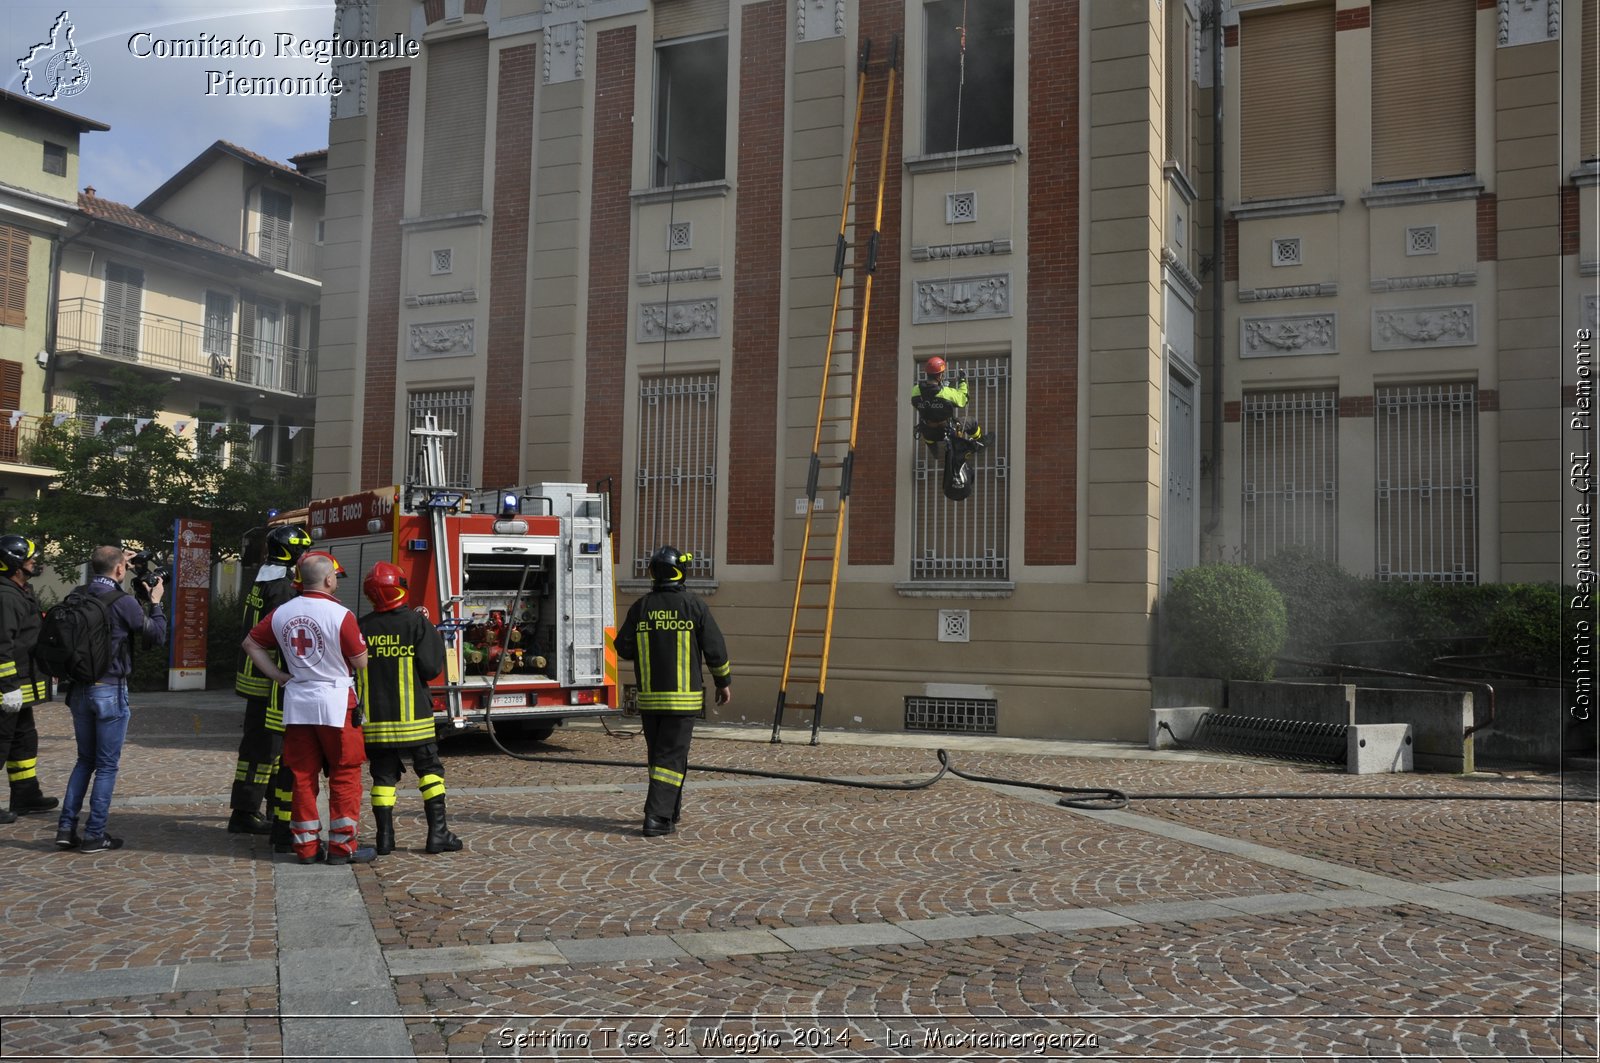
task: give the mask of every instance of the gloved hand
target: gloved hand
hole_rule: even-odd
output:
[[[19,713],[23,707],[23,695],[21,689],[17,689],[0,694],[0,710],[8,714],[14,714]]]

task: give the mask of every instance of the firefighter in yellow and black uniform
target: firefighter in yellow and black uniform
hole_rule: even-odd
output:
[[[285,853],[290,849],[289,825],[292,784],[280,758],[284,729],[279,686],[258,672],[253,661],[241,651],[235,682],[235,692],[245,699],[245,715],[230,798],[231,813],[228,825],[229,833],[272,834],[274,847]],[[266,615],[295,596],[294,566],[313,541],[304,528],[297,526],[274,527],[266,537],[264,561],[242,603],[241,630],[248,632]],[[267,817],[260,813],[270,783],[273,792],[266,803]],[[271,650],[276,664],[279,651]]]
[[[43,626],[43,611],[28,582],[38,573],[40,561],[36,544],[19,534],[0,535],[0,760],[4,761],[9,782],[10,810],[0,810],[0,823],[14,822],[17,816],[53,810],[59,799],[44,796],[36,774],[38,738],[32,706],[50,700],[49,679],[35,667],[33,652]]]
[[[392,852],[395,846],[394,817],[397,784],[404,773],[403,755],[409,756],[423,800],[428,829],[425,850],[431,854],[460,851],[464,843],[447,827],[444,771],[437,745],[431,692],[428,684],[445,666],[445,646],[440,633],[422,610],[401,608],[407,598],[407,581],[398,566],[380,560],[364,579],[363,591],[375,610],[360,618],[359,624],[368,649],[368,667],[358,675],[359,694],[366,711],[364,737],[372,782],[371,803],[376,825],[375,849],[380,856]]]
[[[644,837],[654,837],[674,833],[681,811],[682,789],[687,769],[694,719],[703,707],[702,661],[712,674],[718,706],[731,702],[731,667],[725,642],[707,604],[684,587],[685,567],[693,557],[664,545],[651,558],[650,569],[654,584],[652,591],[632,604],[615,641],[618,657],[635,661],[638,686],[638,704],[648,748],[649,778],[643,830]]]

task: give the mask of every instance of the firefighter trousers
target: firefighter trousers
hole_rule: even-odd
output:
[[[293,851],[302,858],[316,855],[322,823],[318,807],[319,777],[325,770],[328,777],[329,815],[327,848],[330,855],[347,855],[355,850],[362,792],[362,765],[365,760],[363,731],[347,717],[346,725],[340,728],[318,725],[290,725],[285,729],[283,759],[294,777],[291,822]]]
[[[642,729],[646,740],[649,775],[645,815],[677,822],[681,813],[682,791],[689,760],[689,753],[696,712],[641,712]]]
[[[26,705],[17,713],[0,713],[0,756],[4,762],[8,778],[12,803],[34,801],[43,796],[36,774],[36,767],[39,742],[32,705]]]
[[[404,758],[409,758],[413,770],[418,778],[417,785],[425,803],[445,795],[444,769],[436,741],[408,746],[368,745],[366,750],[372,782],[371,803],[374,810],[394,807],[397,799],[397,785],[404,774]]]
[[[283,732],[267,727],[268,698],[246,698],[242,737],[239,745],[235,776],[231,791],[230,806],[236,812],[259,813],[275,770],[278,766],[283,744]]]

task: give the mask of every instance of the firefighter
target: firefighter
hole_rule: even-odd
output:
[[[425,847],[429,854],[460,851],[464,843],[447,827],[444,771],[437,744],[429,682],[444,669],[445,643],[423,608],[405,609],[408,583],[399,566],[379,560],[365,577],[362,590],[374,609],[358,621],[368,647],[368,668],[359,678],[359,692],[366,709],[365,744],[372,779],[371,804],[376,825],[376,852],[382,856],[394,851],[394,815],[396,787],[404,772],[403,757],[409,756],[423,800],[428,830]]]
[[[280,688],[261,674],[248,655],[241,652],[235,683],[236,692],[245,699],[245,713],[230,801],[229,832],[257,835],[273,833],[281,852],[289,849],[291,781],[281,762],[283,727]],[[242,630],[249,631],[274,609],[295,596],[294,569],[297,561],[313,543],[309,534],[300,526],[274,527],[266,537],[264,562],[243,602]],[[263,817],[260,810],[270,782],[274,791],[266,803],[269,816]],[[274,663],[281,666],[281,659],[273,647]]]
[[[969,400],[969,386],[965,376],[961,376],[954,387],[945,383],[943,378],[947,367],[945,359],[939,356],[932,356],[924,364],[925,379],[913,386],[911,401],[918,414],[917,433],[932,448],[942,441],[953,416],[966,408]],[[975,419],[956,419],[953,430],[977,447],[988,446],[982,428]]]
[[[693,556],[662,545],[649,561],[654,588],[632,605],[615,640],[618,656],[635,662],[642,727],[647,741],[649,778],[642,835],[650,838],[674,833],[681,811],[681,801],[695,714],[703,709],[702,659],[712,674],[718,706],[731,703],[731,668],[725,642],[708,606],[684,587],[685,567]]]
[[[59,799],[45,797],[35,774],[39,739],[32,706],[50,699],[49,680],[34,667],[33,652],[42,628],[43,614],[29,581],[40,569],[36,543],[18,534],[0,535],[0,756],[4,761],[10,787],[10,811],[0,810],[0,823],[14,822],[17,816],[55,809]]]

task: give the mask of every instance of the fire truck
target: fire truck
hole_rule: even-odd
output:
[[[285,514],[279,522],[303,522],[319,548],[333,554],[349,575],[339,583],[339,599],[359,615],[371,609],[360,591],[363,577],[377,560],[392,561],[404,571],[411,593],[409,605],[424,607],[446,636],[446,672],[433,681],[435,724],[441,736],[492,720],[496,734],[542,739],[567,718],[619,715],[609,496],[584,484],[539,483],[497,491],[453,489],[436,485],[443,478],[436,438],[445,433],[429,424],[413,433],[424,437],[424,476],[435,484],[396,486],[316,501],[301,514]]]

